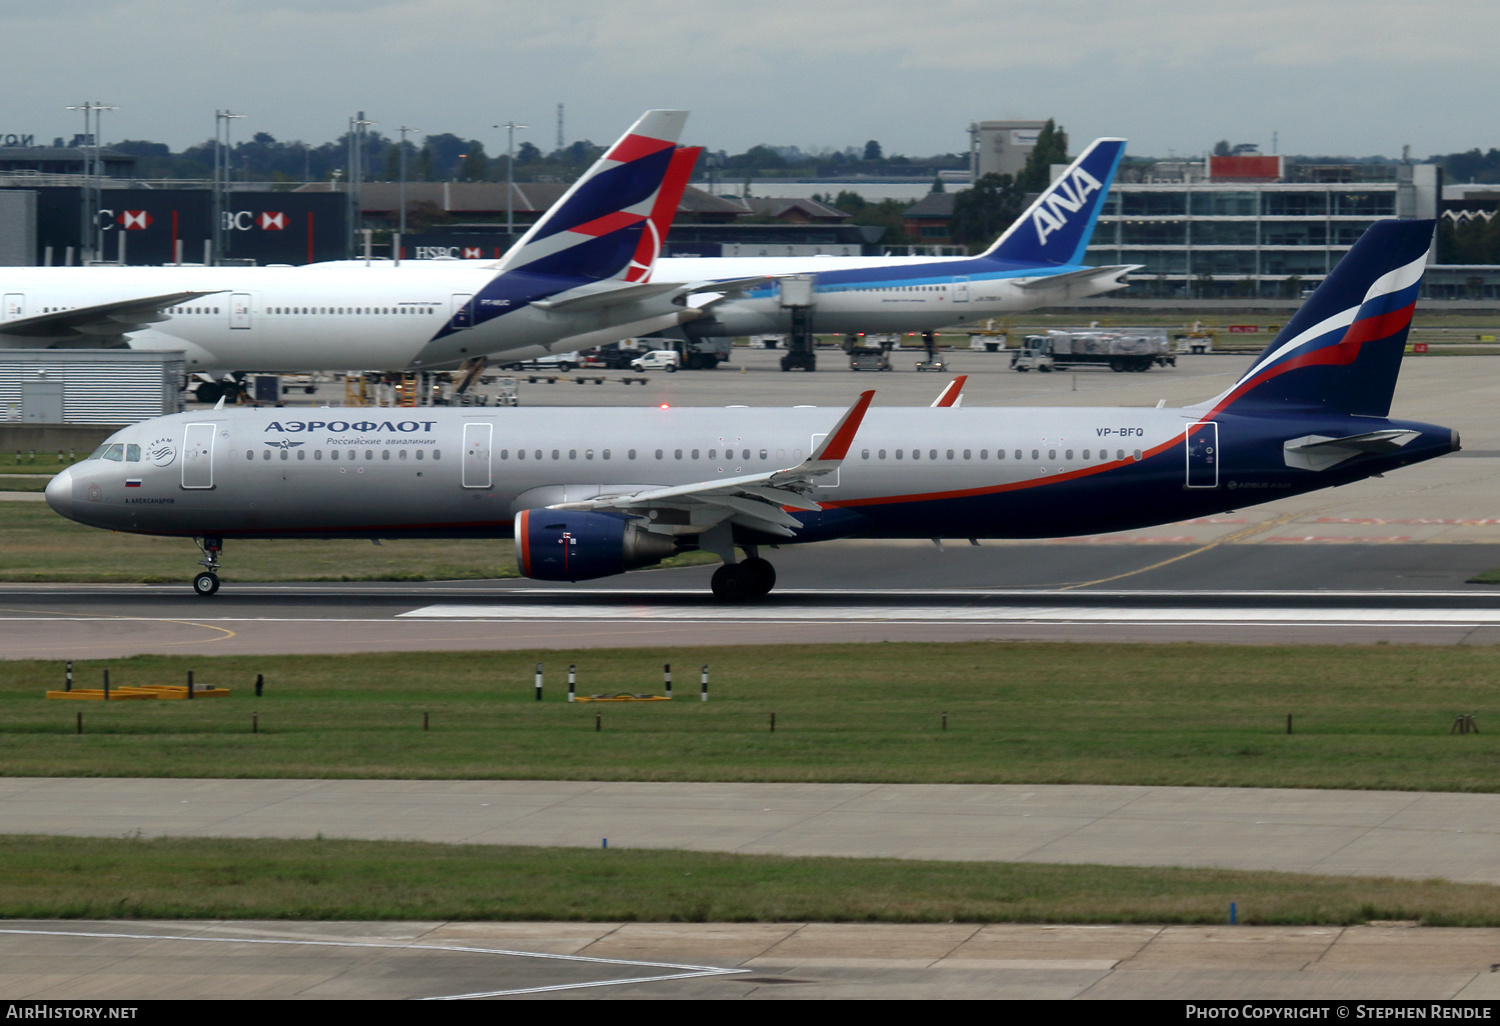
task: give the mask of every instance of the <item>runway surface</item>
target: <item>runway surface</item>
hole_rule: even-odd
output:
[[[1500,883],[1500,795],[1362,791],[1067,785],[921,785],[603,782],[4,778],[0,780],[0,832],[100,836],[327,837],[502,844],[627,847],[847,857],[1193,866]]]
[[[705,586],[710,567],[640,574],[601,586],[549,586],[517,581],[452,584],[238,584],[205,601],[178,586],[0,585],[0,654],[9,659],[119,658],[142,653],[295,654],[387,651],[533,649],[901,641],[1039,640],[1092,642],[1179,641],[1249,644],[1359,643],[1500,644],[1500,589],[1485,586],[1336,588],[1340,575],[1327,567],[1324,588],[1287,590],[1182,588],[1066,587],[800,588],[791,583],[760,603],[727,606],[713,601]],[[1366,562],[1344,577],[1380,577]],[[1264,570],[1267,560],[1245,560],[1246,570]],[[1399,586],[1405,579],[1387,574],[1381,583]]]
[[[513,998],[798,999],[1251,999],[1493,1001],[1500,997],[1500,931],[1390,926],[1347,927],[1061,926],[942,924],[382,923],[11,921],[0,932],[0,992],[13,1000],[141,1000],[183,998],[354,999]]]

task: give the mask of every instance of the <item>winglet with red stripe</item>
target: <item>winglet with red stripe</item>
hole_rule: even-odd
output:
[[[843,416],[833,430],[809,459],[808,463],[842,461],[846,456],[858,429],[873,399],[875,392],[870,390],[862,393],[859,399]]]
[[[959,405],[962,390],[967,380],[967,374],[955,377],[931,405],[932,408],[953,407]]]

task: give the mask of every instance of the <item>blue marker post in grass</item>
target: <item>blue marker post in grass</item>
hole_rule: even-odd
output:
[[[1230,925],[1236,925],[1237,919],[1237,907],[1235,902],[1230,902],[1230,910],[1229,919]]]
[[[601,848],[603,849],[607,849],[608,845],[607,837],[602,839]]]

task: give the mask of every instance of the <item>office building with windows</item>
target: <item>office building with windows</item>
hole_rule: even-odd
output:
[[[1116,295],[1164,298],[1296,298],[1319,282],[1375,219],[1391,217],[1436,217],[1441,193],[1441,170],[1433,164],[1291,164],[1281,157],[1253,155],[1122,167],[1103,208],[1085,262],[1092,264],[1141,264],[1128,289]]]

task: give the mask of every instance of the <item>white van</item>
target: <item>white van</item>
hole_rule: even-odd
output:
[[[632,369],[638,372],[644,372],[650,370],[660,370],[670,373],[675,373],[681,365],[681,358],[679,353],[673,350],[655,350],[646,353],[632,361],[630,365]]]

